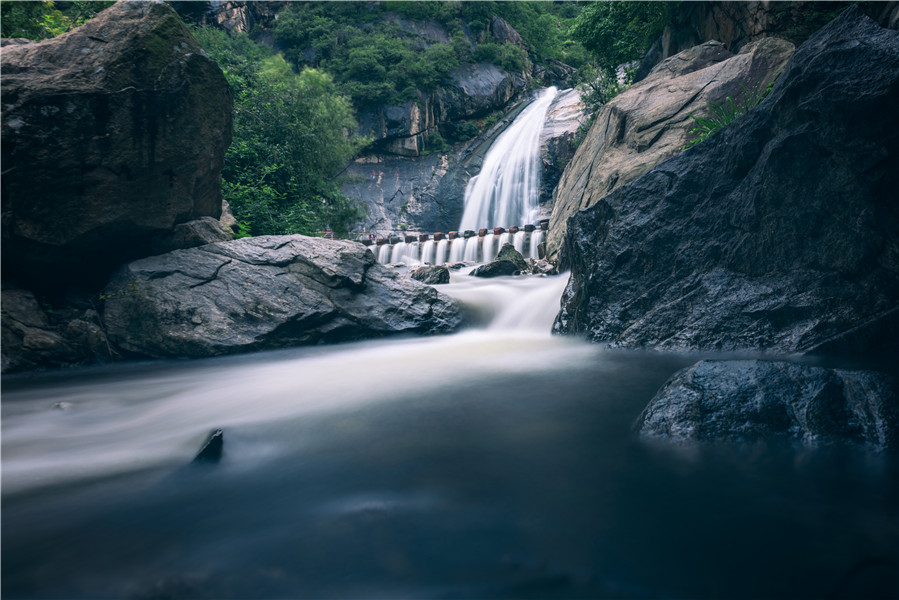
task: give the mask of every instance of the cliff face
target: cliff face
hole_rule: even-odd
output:
[[[566,246],[572,273],[554,330],[623,346],[702,349],[759,349],[790,352],[869,350],[895,342],[899,319],[899,211],[895,202],[899,181],[899,112],[899,32],[882,28],[852,7],[797,49],[766,101],[710,139],[666,161],[569,219]]]
[[[588,134],[563,174],[555,193],[546,253],[550,260],[559,261],[569,217],[579,210],[589,207],[614,190],[636,179],[663,161],[680,152],[689,139],[688,130],[694,123],[689,115],[707,115],[709,102],[720,104],[730,97],[740,100],[748,90],[764,90],[781,70],[793,51],[793,45],[775,37],[747,45],[741,53],[732,56],[719,42],[709,42],[678,54],[657,65],[646,79],[632,86],[600,109]]]

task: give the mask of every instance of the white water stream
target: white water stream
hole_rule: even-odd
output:
[[[495,141],[486,156],[480,173],[469,181],[465,194],[465,208],[459,231],[527,224],[537,220],[540,177],[539,139],[548,109],[557,93],[555,86],[543,90],[540,94]]]

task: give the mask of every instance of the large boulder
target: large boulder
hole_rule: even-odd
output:
[[[729,97],[739,100],[748,91],[763,91],[779,74],[794,50],[793,45],[780,39],[770,38],[746,46],[740,54],[732,55],[720,42],[709,42],[682,52],[658,65],[646,79],[632,86],[600,109],[587,136],[566,168],[554,193],[554,202],[547,242],[547,257],[558,262],[568,218],[579,210],[592,206],[612,191],[636,179],[657,165],[680,152],[689,139],[688,131],[694,123],[689,116],[706,114],[709,101],[720,105]]]
[[[58,290],[70,282],[101,284],[114,267],[135,257],[148,255],[152,238],[170,232],[178,224],[206,216],[218,219],[221,209],[221,172],[225,151],[231,140],[232,102],[227,83],[218,66],[208,58],[172,9],[161,2],[118,2],[81,27],[59,37],[39,42],[6,45],[2,54],[2,232],[4,277],[15,276],[35,289]]]
[[[217,243],[138,260],[122,267],[114,276],[105,291],[104,319],[110,341],[129,354],[153,357],[199,357],[273,348],[377,337],[394,333],[432,334],[451,331],[461,323],[458,308],[452,300],[429,287],[376,263],[372,253],[359,243],[293,235],[256,237]]]
[[[620,346],[692,349],[765,349],[788,352],[873,349],[882,343],[895,347],[899,321],[899,209],[896,202],[899,170],[899,32],[882,28],[852,7],[797,49],[766,101],[711,138],[678,155],[570,218],[566,246],[572,273],[554,330]]]
[[[781,439],[816,444],[840,442],[865,442],[880,448],[894,447],[899,440],[899,390],[894,379],[881,373],[829,369],[775,361],[740,360],[736,361],[702,361],[675,374],[653,399],[638,420],[638,427],[643,436],[664,438],[675,441],[734,441],[751,442]]]

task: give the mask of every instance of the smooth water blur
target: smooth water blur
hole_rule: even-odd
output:
[[[470,180],[465,191],[465,207],[459,230],[477,230],[481,228],[506,227],[536,222],[539,211],[540,163],[539,137],[546,119],[546,113],[557,93],[555,86],[540,91],[536,98],[491,145],[479,174]]]
[[[650,398],[671,374],[699,356],[613,350],[547,334],[566,277],[475,279],[462,270],[442,289],[466,304],[477,327],[451,336],[379,341],[261,353],[210,360],[144,363],[3,378],[2,416],[2,597],[11,598],[762,598],[885,597],[896,591],[899,544],[899,472],[892,456],[838,448],[812,450],[781,446],[687,448],[641,441],[630,428]],[[224,428],[224,456],[218,465],[189,465],[208,432]]]

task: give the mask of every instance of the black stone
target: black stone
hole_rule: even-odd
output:
[[[194,464],[215,464],[221,461],[223,449],[223,429],[215,429],[209,436],[192,462]]]

